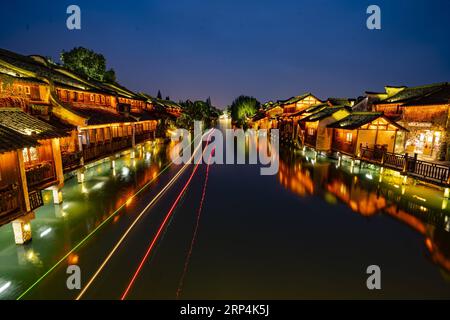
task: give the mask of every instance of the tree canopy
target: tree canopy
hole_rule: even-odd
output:
[[[82,47],[76,47],[69,51],[62,51],[60,58],[64,66],[70,70],[78,74],[88,77],[88,78],[104,82],[115,82],[116,78],[115,71],[112,69],[106,70],[106,60],[103,55],[95,52],[89,49]]]
[[[188,129],[192,129],[195,121],[202,121],[207,127],[211,125],[213,120],[217,118],[220,114],[220,111],[216,108],[212,106],[206,101],[193,101],[188,100],[180,103],[183,109],[183,113],[177,120],[177,126]]]
[[[260,103],[255,97],[241,95],[233,101],[230,107],[230,112],[232,119],[237,125],[241,126],[245,126],[247,121],[250,117],[254,116],[260,107]]]

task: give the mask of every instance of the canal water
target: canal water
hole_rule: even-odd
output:
[[[239,299],[388,298],[450,298],[450,204],[443,196],[443,191],[412,181],[406,181],[397,173],[370,166],[333,161],[310,150],[305,151],[282,148],[279,159],[279,172],[272,176],[260,176],[260,165],[201,165],[178,204],[154,250],[144,264],[127,298],[132,299]],[[0,298],[17,298],[43,275],[46,275],[22,297],[30,299],[56,298],[73,300],[79,292],[67,290],[65,284],[67,264],[80,265],[85,285],[123,234],[147,204],[181,167],[173,165],[161,173],[167,162],[170,146],[148,145],[134,160],[127,155],[116,161],[114,171],[108,161],[88,170],[86,182],[80,186],[74,179],[67,181],[63,191],[64,203],[61,207],[50,204],[50,195],[45,195],[47,204],[38,210],[32,225],[34,240],[26,246],[14,246],[11,225],[0,227],[0,286],[10,283]],[[191,165],[162,198],[145,213],[93,283],[83,298],[119,299],[129,283],[157,230],[193,170]],[[371,264],[381,268],[381,290],[367,290],[366,281],[369,276],[366,271]],[[129,201],[132,195],[152,179],[156,179],[136,197]],[[92,237],[85,239],[98,225],[102,225]],[[69,255],[64,256],[84,239],[83,243]],[[221,122],[220,130],[228,125]],[[63,262],[54,266],[63,257]]]

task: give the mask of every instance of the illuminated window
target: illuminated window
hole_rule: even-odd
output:
[[[103,96],[101,96],[101,102],[104,103],[105,103],[105,97]]]
[[[312,134],[313,136],[315,132],[314,128],[308,128],[308,135],[312,136]]]
[[[353,139],[353,134],[351,133],[347,133],[346,136],[346,142],[351,143]]]
[[[94,95],[92,94],[90,94],[90,101],[93,102],[95,101]]]
[[[25,90],[25,94],[30,95],[30,87],[29,86],[25,86],[24,88]]]
[[[439,143],[440,137],[440,132],[435,132],[435,142],[438,143]]]
[[[19,85],[17,87],[18,93],[22,93],[23,88],[21,87],[23,86]]]
[[[24,148],[23,151],[24,162],[27,163],[34,161],[37,161],[39,158],[37,149],[33,147],[29,147],[31,148]]]
[[[23,154],[24,162],[26,163],[30,161],[28,154],[28,152],[27,148],[24,148],[23,150]]]

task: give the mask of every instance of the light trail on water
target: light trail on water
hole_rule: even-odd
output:
[[[136,280],[155,245],[166,225],[173,213],[180,200],[187,189],[193,178],[195,174],[198,169],[200,163],[196,163],[196,164],[189,178],[186,183],[169,210],[155,235],[152,240],[146,252],[131,279],[128,285],[122,295],[120,300],[125,300]],[[207,143],[205,148],[203,151],[203,155],[209,142],[209,139],[214,129],[212,129],[209,134],[207,138]]]
[[[79,248],[84,244],[97,232],[121,210],[127,206],[127,202],[131,201],[142,192],[150,185],[159,178],[160,174],[161,175],[171,167],[173,163],[171,162],[162,168],[160,172],[148,182],[113,212],[101,223],[93,230],[87,235],[76,245],[69,251],[63,256],[52,266],[45,272],[34,282],[17,297],[16,300],[20,300],[26,295],[34,288],[62,263],[72,254]]]
[[[189,166],[189,162],[193,160],[196,153],[202,145],[201,142],[194,150],[193,154],[190,158],[190,161],[184,165],[162,190],[154,197],[140,213],[133,222],[128,228],[104,260],[87,283],[83,288],[76,298],[76,300],[80,300],[84,295],[99,275],[116,252],[125,239],[140,219],[153,204],[163,195],[185,170]]]
[[[193,250],[194,245],[197,237],[199,226],[201,215],[206,194],[207,185],[208,181],[210,165],[211,158],[215,149],[215,147],[210,153],[207,165],[204,184],[200,203],[197,215],[196,223],[193,235],[188,253],[186,258],[182,275],[180,279],[178,288],[176,293],[176,297],[178,300],[181,294],[184,283],[185,276],[186,276],[190,260]]]

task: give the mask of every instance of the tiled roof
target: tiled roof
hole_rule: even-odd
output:
[[[295,103],[305,98],[310,95],[313,95],[310,93],[306,93],[301,95],[292,97],[286,100],[280,100],[279,103],[283,105],[285,105]]]
[[[252,117],[252,121],[256,121],[266,118],[266,115],[264,111],[259,111]]]
[[[396,103],[407,103],[413,99],[416,99],[421,97],[426,96],[441,89],[449,85],[448,83],[439,83],[435,84],[421,86],[411,87],[407,87],[396,94],[392,96],[377,102],[377,104]]]
[[[158,120],[157,114],[156,116],[154,112],[144,111],[141,113],[130,113],[130,117],[131,116],[135,118],[139,121],[156,120]]]
[[[336,112],[345,109],[345,107],[343,106],[333,106],[335,107],[330,107],[324,108],[319,111],[312,114],[304,118],[299,120],[301,122],[312,122],[321,120],[328,117],[332,115]]]
[[[404,106],[416,106],[431,105],[435,105],[450,104],[450,84],[446,84],[448,85],[441,86],[439,89],[418,97],[409,100]]]
[[[76,113],[88,119],[87,122],[88,125],[95,125],[112,123],[135,122],[136,120],[132,117],[123,115],[114,111],[110,111],[105,109],[84,107],[79,107],[75,108],[72,108]]]
[[[332,128],[352,130],[359,128],[364,125],[369,123],[381,117],[388,121],[390,123],[395,126],[399,129],[403,131],[407,131],[406,129],[394,122],[383,116],[383,113],[379,112],[355,112],[340,120],[328,125],[327,127]]]
[[[73,125],[68,123],[61,119],[55,116],[52,115],[47,119],[40,117],[39,119],[51,125],[56,128],[65,132],[69,132],[77,129],[76,126]]]
[[[347,98],[342,98],[330,97],[326,100],[333,106],[342,105],[347,106],[351,106],[356,101],[355,99]]]
[[[9,128],[15,131],[25,135],[34,135],[38,139],[46,139],[57,138],[67,136],[67,133],[61,130],[54,127],[53,126],[30,115],[17,108],[0,108],[0,124]]]
[[[360,127],[375,120],[384,114],[380,112],[355,112],[340,120],[328,125],[327,127],[345,129],[352,130]]]
[[[326,103],[320,103],[307,108],[296,112],[289,115],[289,117],[293,117],[301,115],[305,113],[309,113],[319,111],[323,109],[324,108],[328,107],[328,104]]]
[[[7,127],[0,124],[0,153],[21,149],[38,145],[38,141],[30,136],[21,134]]]
[[[4,49],[0,49],[0,71],[6,68],[6,66],[1,66],[2,61],[10,65],[14,66],[15,70],[7,70],[10,72],[16,72],[18,76],[24,76],[28,72],[35,74],[37,78],[41,77],[54,82],[58,86],[71,89],[84,90],[95,92],[100,92],[112,95],[117,95],[122,97],[135,99],[144,100],[142,97],[117,83],[112,83],[102,82],[92,79],[88,79],[71,71],[60,65],[58,65],[47,62],[45,58],[36,59],[30,56],[21,55]],[[38,82],[42,80],[36,78]]]

